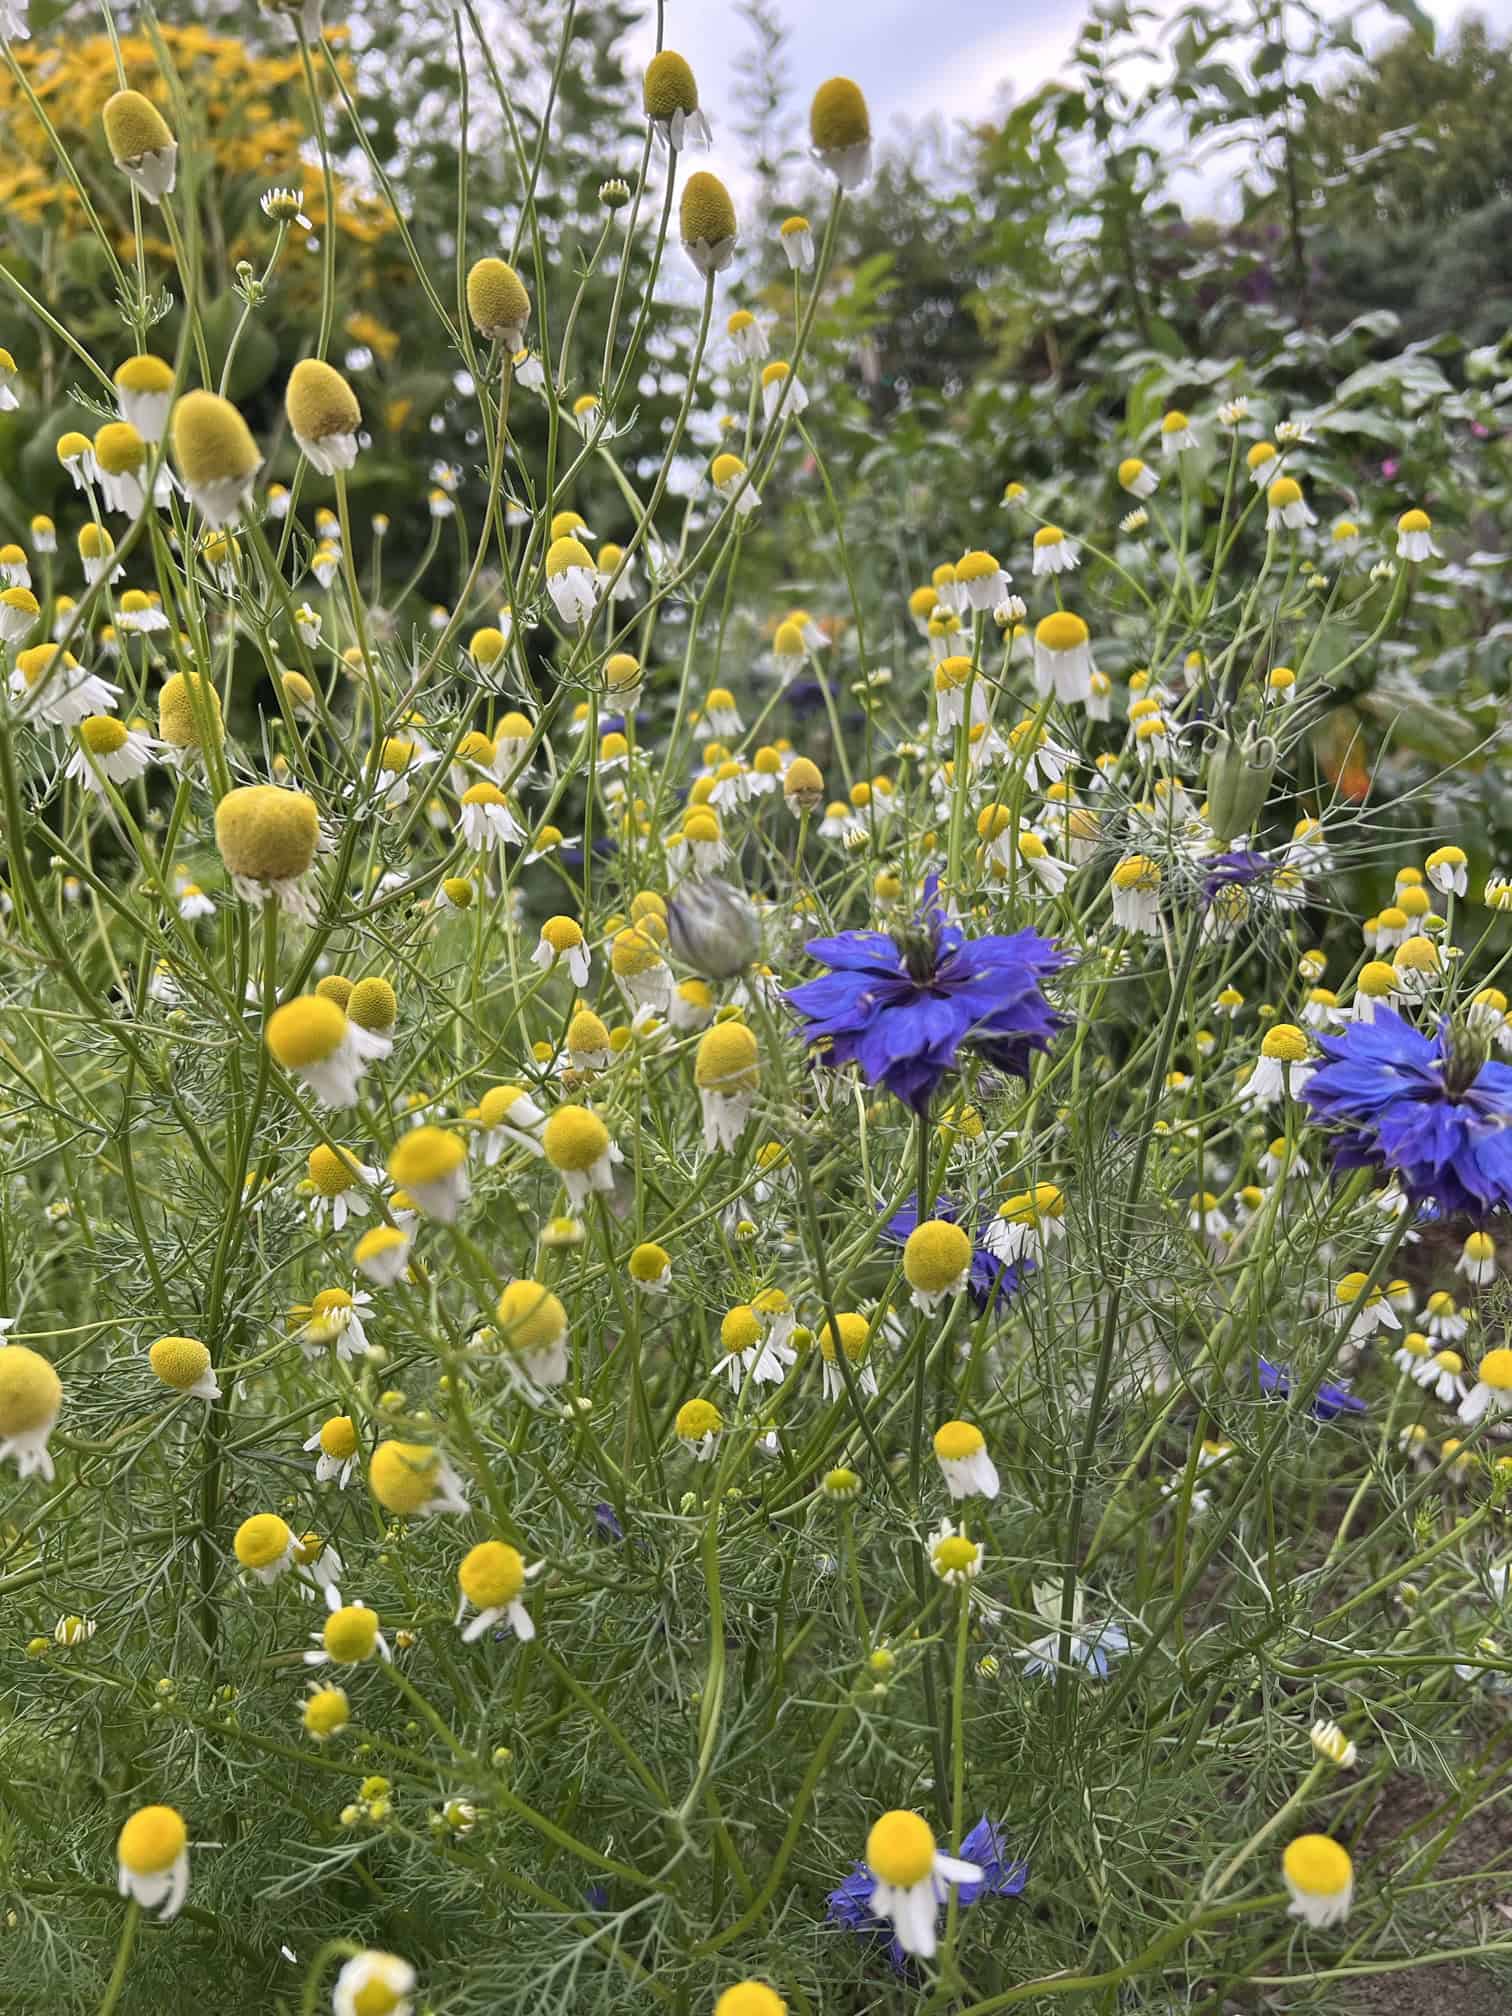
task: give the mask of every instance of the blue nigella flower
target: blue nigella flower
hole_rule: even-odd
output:
[[[1445,1024],[1430,1038],[1388,1008],[1378,1008],[1373,1021],[1357,1021],[1339,1035],[1318,1038],[1325,1062],[1311,1075],[1301,1094],[1316,1118],[1339,1129],[1333,1151],[1340,1166],[1367,1166],[1391,1171],[1413,1203],[1432,1197],[1441,1212],[1468,1212],[1479,1216],[1496,1207],[1512,1207],[1512,1067],[1484,1060],[1480,1052],[1457,1053],[1455,1039]]]
[[[612,1505],[605,1501],[600,1501],[594,1505],[594,1514],[596,1537],[607,1539],[615,1542],[622,1541],[624,1537],[623,1529]]]
[[[1204,900],[1210,904],[1222,888],[1248,885],[1276,872],[1276,865],[1264,855],[1252,850],[1235,850],[1213,857],[1207,862],[1202,887]]]
[[[1008,1301],[1018,1292],[1024,1278],[1035,1269],[1033,1261],[1026,1258],[1010,1265],[980,1244],[980,1227],[974,1239],[968,1278],[968,1290],[978,1311]],[[912,1193],[904,1204],[882,1227],[881,1237],[889,1243],[904,1245],[919,1223],[917,1193]],[[958,1212],[950,1199],[940,1195],[935,1201],[931,1216],[953,1223],[958,1222]],[[977,1860],[963,1851],[963,1859]]]
[[[1351,1392],[1346,1384],[1326,1380],[1314,1395],[1310,1403],[1310,1411],[1319,1422],[1329,1422],[1343,1415],[1363,1415],[1368,1411],[1366,1403]],[[1262,1394],[1284,1400],[1289,1396],[1291,1388],[1290,1368],[1273,1364],[1262,1356],[1258,1359],[1257,1380]]]
[[[963,1839],[959,1859],[976,1864],[983,1872],[981,1882],[959,1885],[959,1901],[963,1906],[975,1903],[981,1896],[1017,1896],[1023,1891],[1029,1876],[1028,1862],[1010,1857],[999,1827],[984,1815]]]
[[[974,1863],[983,1870],[981,1881],[959,1885],[958,1896],[962,1909],[978,1903],[985,1896],[1019,1896],[1028,1881],[1028,1863],[1009,1856],[1000,1827],[983,1816],[963,1840],[959,1858]],[[858,1861],[841,1884],[827,1896],[827,1915],[830,1922],[863,1936],[886,1939],[886,1955],[895,1973],[904,1974],[909,1958],[893,1933],[891,1921],[872,1912],[870,1901],[877,1879],[864,1863]]]
[[[894,938],[880,932],[852,931],[807,942],[806,951],[833,971],[787,992],[786,999],[805,1021],[808,1042],[825,1045],[822,1062],[834,1066],[858,1062],[868,1083],[886,1090],[922,1114],[941,1080],[957,1066],[959,1050],[967,1044],[998,1069],[1024,1077],[1033,1051],[1046,1049],[1059,1022],[1042,993],[1042,982],[1067,960],[1054,942],[1028,930],[971,939],[944,919],[931,880],[915,924]]]

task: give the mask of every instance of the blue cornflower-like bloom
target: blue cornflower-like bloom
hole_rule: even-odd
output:
[[[1007,1302],[1018,1292],[1024,1278],[1035,1269],[1033,1261],[1025,1257],[1014,1263],[1005,1262],[980,1243],[981,1227],[974,1237],[968,1277],[968,1290],[976,1307],[981,1310]],[[919,1223],[917,1193],[913,1193],[899,1210],[883,1224],[881,1237],[889,1243],[904,1245]],[[930,1216],[953,1223],[958,1222],[958,1211],[949,1198],[938,1196]]]
[[[1363,1415],[1368,1411],[1366,1402],[1355,1396],[1343,1382],[1325,1381],[1314,1395],[1310,1403],[1310,1412],[1319,1422],[1329,1422],[1343,1415]],[[1291,1389],[1290,1367],[1275,1365],[1262,1356],[1257,1362],[1257,1382],[1262,1395],[1284,1399],[1289,1396]]]
[[[1028,1881],[1029,1869],[1026,1861],[1012,1858],[1005,1845],[1000,1827],[983,1816],[964,1838],[959,1859],[972,1861],[983,1871],[980,1880],[959,1885],[958,1900],[963,1909],[989,1896],[1018,1897]],[[827,1899],[827,1916],[832,1923],[866,1937],[886,1938],[886,1955],[895,1973],[902,1975],[908,1966],[908,1955],[893,1933],[892,1921],[871,1911],[871,1897],[878,1879],[864,1862],[858,1862]]]
[[[1512,1208],[1512,1067],[1484,1060],[1483,1053],[1458,1047],[1446,1024],[1429,1037],[1388,1008],[1378,1008],[1372,1021],[1357,1021],[1339,1035],[1318,1038],[1325,1061],[1310,1077],[1301,1094],[1317,1119],[1340,1129],[1333,1152],[1341,1166],[1367,1166],[1391,1171],[1412,1202],[1433,1198],[1441,1212],[1463,1211],[1481,1215],[1495,1207]]]
[[[1023,1890],[1030,1874],[1027,1861],[1012,1858],[1003,1840],[1001,1829],[984,1815],[968,1833],[962,1843],[959,1859],[976,1864],[983,1872],[980,1882],[964,1883],[959,1886],[959,1903],[964,1906],[975,1903],[981,1896],[1018,1896]]]
[[[807,942],[807,953],[835,970],[787,992],[786,1000],[804,1018],[806,1040],[825,1045],[821,1061],[834,1067],[856,1062],[870,1085],[880,1086],[921,1114],[966,1045],[998,1069],[1025,1077],[1032,1053],[1047,1048],[1059,1022],[1042,992],[1043,981],[1067,960],[1055,943],[1030,930],[971,939],[944,919],[930,883],[915,923],[896,938],[874,931],[852,931]]]

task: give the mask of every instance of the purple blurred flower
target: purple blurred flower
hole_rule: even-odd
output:
[[[1318,1422],[1330,1422],[1342,1415],[1363,1415],[1368,1411],[1366,1403],[1351,1392],[1347,1385],[1340,1382],[1324,1381],[1310,1402],[1310,1412]],[[1291,1386],[1290,1367],[1276,1366],[1262,1356],[1258,1361],[1258,1384],[1262,1394],[1284,1400],[1289,1397]]]

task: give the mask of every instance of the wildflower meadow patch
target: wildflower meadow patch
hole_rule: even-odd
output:
[[[1411,337],[1394,308],[1330,319],[1320,104],[1367,60],[1302,9],[1180,16],[1158,88],[1126,11],[1094,15],[1059,86],[979,135],[970,194],[917,191],[849,76],[788,96],[778,12],[747,0],[748,103],[726,108],[676,49],[678,12],[464,1],[410,22],[322,22],[318,2],[211,21],[0,0],[9,165],[0,304],[0,2007],[59,2015],[233,2007],[292,2016],[1084,2011],[1491,2012],[1510,1991],[1512,1080],[1506,809],[1507,338]],[[1243,149],[1258,193],[1224,260],[1164,209],[1144,119]],[[1261,252],[1272,196],[1287,218],[1286,257]],[[965,364],[938,346],[966,327],[994,334]]]

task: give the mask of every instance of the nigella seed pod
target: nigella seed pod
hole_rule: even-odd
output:
[[[1214,744],[1208,760],[1208,795],[1209,823],[1216,838],[1225,845],[1232,839],[1252,830],[1266,803],[1276,763],[1276,746],[1270,738],[1257,736],[1251,730],[1242,742],[1230,734],[1222,735]]]
[[[670,947],[676,959],[709,979],[728,979],[750,966],[760,948],[760,925],[755,909],[743,893],[718,877],[696,877],[683,881],[667,908],[667,922]]]

